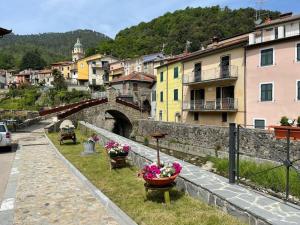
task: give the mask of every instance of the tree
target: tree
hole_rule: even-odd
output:
[[[20,67],[21,70],[32,68],[31,69],[39,70],[37,69],[43,69],[46,65],[46,64],[45,60],[41,57],[40,53],[36,50],[32,51],[30,51],[25,53],[21,60]]]
[[[65,80],[62,74],[59,70],[55,69],[52,71],[52,75],[54,79],[52,83],[52,84],[56,90],[63,90],[67,89],[67,84],[66,86]]]
[[[15,67],[15,60],[13,56],[11,54],[1,53],[0,56],[0,68],[3,69],[8,70],[6,69],[11,69]]]

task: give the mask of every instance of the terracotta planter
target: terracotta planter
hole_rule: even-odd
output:
[[[286,139],[288,135],[288,130],[290,130],[290,138],[296,140],[300,140],[300,127],[296,127],[280,126],[273,126],[275,134],[276,139]]]
[[[175,180],[178,175],[177,173],[176,175],[170,176],[172,177],[157,178],[151,179],[147,179],[144,177],[143,177],[146,182],[147,183],[151,185],[152,186],[156,186],[161,187],[166,186],[170,184]]]

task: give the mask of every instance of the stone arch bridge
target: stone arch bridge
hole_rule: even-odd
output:
[[[56,116],[61,121],[65,119],[71,119],[76,125],[79,120],[88,122],[95,125],[95,126],[103,128],[125,137],[129,137],[132,131],[134,121],[140,119],[145,119],[149,117],[149,112],[144,110],[137,105],[120,99],[114,91],[109,91],[108,96],[100,99],[94,99],[80,102],[64,106],[42,111],[40,113],[41,116],[50,115]]]

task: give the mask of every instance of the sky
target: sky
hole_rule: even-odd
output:
[[[121,30],[127,27],[139,24],[141,22],[147,22],[168,12],[172,12],[179,9],[183,9],[187,7],[201,7],[219,5],[222,7],[227,6],[231,8],[251,7],[260,8],[255,2],[258,0],[0,0],[0,26],[8,29],[12,29],[15,34],[32,34],[48,32],[64,32],[79,29],[91,29],[105,34],[113,38]],[[259,0],[263,2],[261,7],[265,9],[276,10],[283,12],[293,12],[300,15],[300,0]]]

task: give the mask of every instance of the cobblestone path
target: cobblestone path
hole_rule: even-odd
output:
[[[89,191],[80,181],[76,176],[72,174],[67,167],[57,155],[54,150],[49,144],[44,136],[42,128],[30,133],[22,134],[18,142],[22,147],[20,154],[21,163],[18,169],[19,173],[19,177],[15,202],[14,225],[44,225],[53,224],[65,225],[75,224],[90,225],[119,224],[108,213],[104,207]]]

